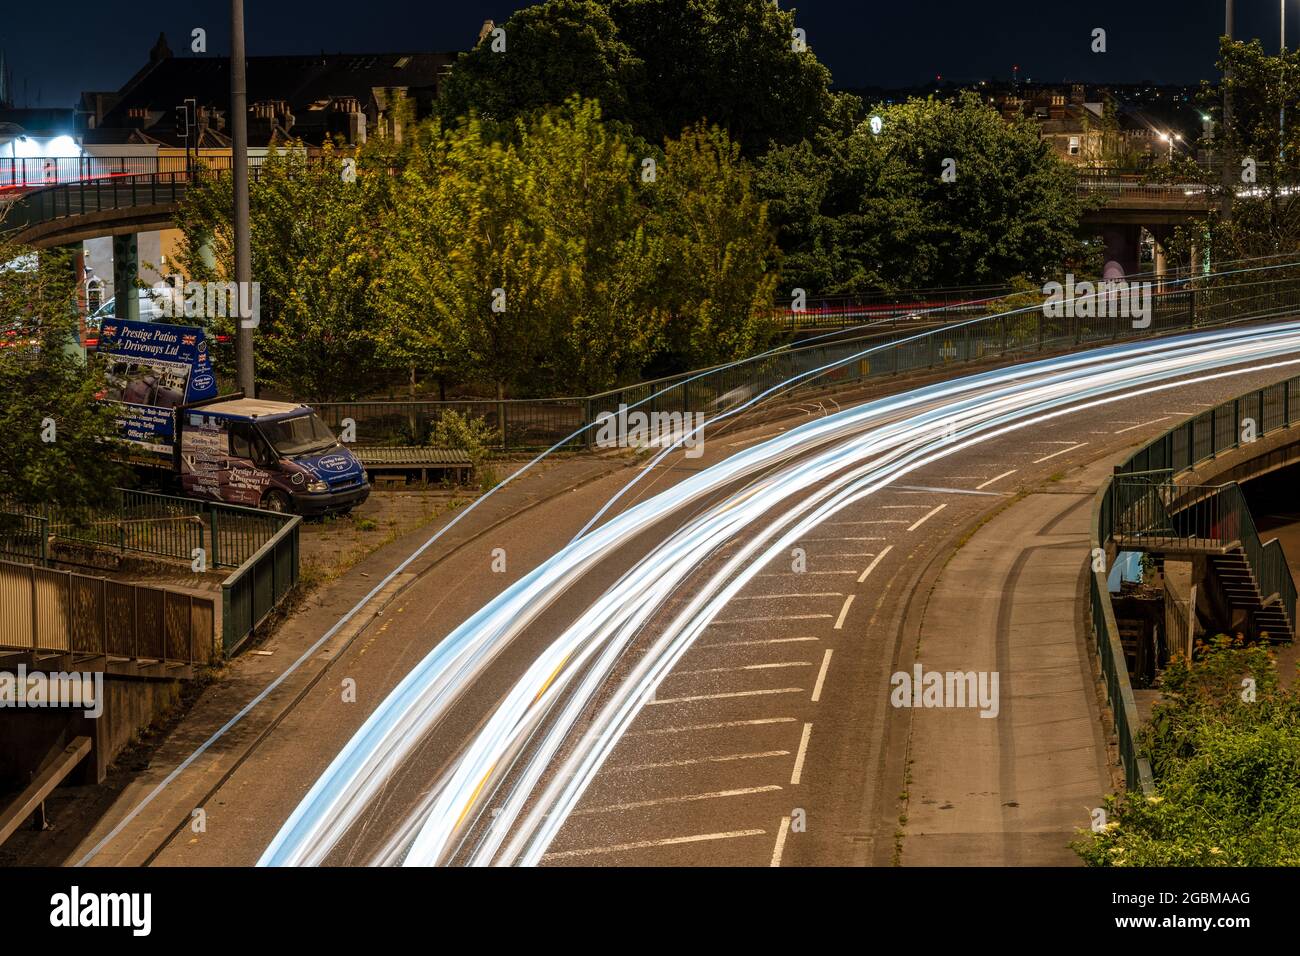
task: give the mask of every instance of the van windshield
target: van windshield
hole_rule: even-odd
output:
[[[259,428],[278,454],[287,457],[294,457],[321,451],[334,446],[336,440],[329,428],[313,412],[299,416],[270,422],[259,422]]]

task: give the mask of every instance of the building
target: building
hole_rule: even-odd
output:
[[[401,123],[429,115],[456,54],[447,52],[399,52],[380,54],[326,54],[248,57],[246,70],[250,148],[263,148],[295,141],[318,147],[327,141],[360,145],[370,132],[382,127],[389,135],[401,136]],[[76,110],[78,131],[85,145],[151,145],[183,149],[187,144],[185,122],[178,110],[188,100],[195,101],[196,136],[187,145],[218,149],[229,148],[230,65],[227,56],[173,56],[165,36],[160,34],[145,65],[118,91],[84,91]]]

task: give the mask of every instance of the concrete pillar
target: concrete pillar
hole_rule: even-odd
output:
[[[115,304],[115,317],[120,320],[139,320],[139,297],[136,284],[139,272],[139,261],[137,237],[135,234],[113,236],[113,265]]]
[[[1140,227],[1135,225],[1108,225],[1103,228],[1104,254],[1103,279],[1122,279],[1138,272]]]
[[[1172,237],[1172,231],[1167,227],[1149,227],[1148,231],[1152,236],[1154,247],[1154,268],[1156,287],[1157,291],[1163,292],[1165,288],[1165,281],[1168,271],[1168,246]]]

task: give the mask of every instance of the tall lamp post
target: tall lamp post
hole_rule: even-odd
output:
[[[1222,135],[1223,139],[1221,181],[1223,187],[1222,214],[1225,220],[1231,220],[1235,185],[1235,175],[1230,162],[1231,158],[1227,143],[1229,132],[1233,127],[1233,104],[1229,85],[1232,77],[1230,65],[1223,76],[1224,90]],[[1235,26],[1235,0],[1225,0],[1225,36],[1230,41],[1234,38]]]
[[[231,0],[231,84],[234,251],[234,267],[239,301],[249,301],[247,290],[251,283],[251,253],[247,140],[246,74],[243,0]],[[253,330],[236,308],[236,352],[237,386],[249,397],[255,397]]]

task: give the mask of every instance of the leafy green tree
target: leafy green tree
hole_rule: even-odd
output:
[[[1193,665],[1176,659],[1165,672],[1161,683],[1162,699],[1141,744],[1150,757],[1159,792],[1153,797],[1134,792],[1106,799],[1106,827],[1074,844],[1077,853],[1092,866],[1261,866],[1300,865],[1300,694],[1281,685],[1271,653],[1261,647],[1244,647],[1221,637],[1201,651]]]
[[[250,187],[251,275],[260,288],[260,321],[254,332],[258,387],[268,386],[298,399],[326,401],[358,397],[393,370],[391,357],[380,354],[374,333],[377,323],[368,294],[376,266],[376,239],[391,201],[387,154],[378,162],[365,151],[358,160],[355,181],[346,181],[342,171],[342,157],[327,147],[322,157],[310,160],[297,148],[270,155]],[[180,259],[184,271],[194,281],[225,281],[233,278],[232,186],[228,174],[206,179],[188,194],[180,221],[185,240]],[[234,335],[234,317],[208,317],[213,332]],[[217,351],[218,371],[230,375],[233,349]]]
[[[767,220],[767,209],[755,194],[750,167],[740,158],[740,149],[720,128],[697,127],[666,143],[663,167],[658,178],[657,228],[666,243],[669,271],[661,291],[674,318],[669,330],[670,344],[693,365],[709,365],[748,355],[767,344],[772,334],[768,318],[779,271],[779,253]]]
[[[1070,173],[1028,121],[1008,123],[971,92],[955,102],[915,99],[871,111],[881,121],[879,134],[867,120],[845,133],[843,127],[825,126],[812,141],[772,150],[760,161],[759,194],[769,201],[787,259],[786,283],[825,294],[1010,281],[1016,275],[1040,279],[1079,249],[1076,234],[1081,208]]]
[[[626,117],[637,107],[630,93],[638,88],[641,62],[617,35],[617,29],[600,0],[548,0],[519,10],[504,24],[505,50],[494,52],[490,36],[457,59],[442,91],[440,109],[449,122],[474,112],[482,119],[505,121],[541,108],[560,105],[573,95],[600,101],[608,116]]]
[[[117,431],[112,407],[97,400],[106,386],[101,365],[86,360],[75,347],[77,327],[73,262],[65,249],[35,255],[0,238],[0,311],[5,347],[0,348],[0,432],[0,483],[5,507],[14,510],[105,506],[113,501],[113,489],[129,479],[128,469],[112,460]]]
[[[795,13],[767,0],[608,0],[608,7],[620,37],[644,63],[643,80],[634,99],[644,107],[638,116],[629,117],[648,141],[659,142],[703,121],[724,128],[747,156],[761,155],[772,143],[793,144],[809,136],[822,125],[832,105],[829,70],[815,57],[809,37],[803,49],[797,49]]]

